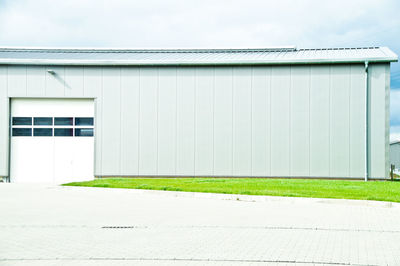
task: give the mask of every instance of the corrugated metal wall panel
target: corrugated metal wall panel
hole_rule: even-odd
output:
[[[233,175],[233,95],[233,77],[232,73],[233,69],[229,67],[225,68],[216,68],[214,95],[214,173],[216,175]]]
[[[322,176],[330,177],[330,114],[330,72],[331,66],[320,66],[318,67],[311,67],[310,90],[310,175],[315,177]]]
[[[159,101],[158,116],[158,174],[163,175],[176,175],[176,146],[177,136],[176,132],[177,128],[177,124],[176,120],[177,114],[177,105],[176,101],[177,95],[177,91],[176,76],[177,78],[176,68],[172,67],[159,72],[159,94],[158,101]]]
[[[83,97],[84,93],[84,82],[83,67],[66,67],[65,70],[65,96],[68,97]]]
[[[7,97],[96,97],[96,149],[95,175],[157,175],[276,176],[363,177],[364,137],[364,65],[355,65],[337,65],[246,67],[103,67],[63,67],[55,69],[60,79],[55,78],[42,67],[2,67],[0,71],[0,82],[2,107],[0,143],[8,143]],[[379,178],[386,176],[388,125],[387,117],[388,65],[370,64],[371,106],[371,176]],[[2,144],[1,153],[0,173],[7,173],[7,149]],[[8,91],[7,86],[14,87]]]
[[[390,64],[385,64],[385,74],[386,78],[385,85],[385,158],[386,164],[385,171],[386,169],[385,176],[385,177],[389,178],[390,176],[390,170],[389,172],[390,166],[390,115],[390,87],[391,89],[390,80],[391,80],[390,73]]]
[[[121,68],[103,68],[102,93],[103,96],[102,101],[102,117],[98,117],[97,120],[101,120],[101,131],[96,134],[100,135],[102,148],[101,159],[101,167],[103,175],[121,175],[121,146],[126,144],[121,144],[121,126],[123,122],[121,119]]]
[[[58,74],[54,75],[46,72],[46,88],[45,86],[46,92],[45,91],[46,97],[65,97],[65,67],[59,66],[53,66],[48,68],[49,69],[53,70],[53,71]],[[10,97],[14,97],[16,96],[12,96]]]
[[[330,80],[331,84],[330,97],[330,169],[330,176],[335,177],[344,177],[349,176],[349,151],[350,143],[349,139],[350,127],[349,113],[350,103],[349,99],[350,91],[350,67],[346,65],[331,67],[331,76]]]
[[[286,66],[272,68],[271,79],[272,77],[271,86],[271,175],[275,176],[289,176],[296,173],[291,173],[290,158],[290,88],[291,84],[290,80],[291,74],[291,67]]]
[[[213,123],[214,107],[213,103],[214,91],[214,67],[205,67],[203,68],[197,68],[196,71],[195,109],[195,175],[213,175]]]
[[[140,68],[140,100],[139,123],[139,175],[158,175],[158,170],[157,168],[158,164],[158,120],[158,72],[159,72],[158,68]]]
[[[252,108],[252,68],[239,67],[237,68],[233,68],[233,175],[238,176],[248,176],[252,175],[252,112],[251,114]]]
[[[9,87],[8,94],[11,97],[26,97],[27,95],[27,67],[25,66],[8,66],[7,83],[8,89]]]
[[[121,173],[132,173],[138,176],[139,146],[139,124],[140,92],[140,77],[139,68],[122,68],[121,71],[121,141],[121,162],[120,160]]]
[[[31,67],[27,67],[27,78],[26,82],[27,88],[27,93],[28,95],[32,95],[34,97],[45,97],[46,93],[46,67],[42,66],[35,66]]]
[[[386,66],[383,64],[377,64],[375,65],[370,65],[369,69],[370,95],[370,132],[369,136],[370,146],[370,176],[373,177],[380,178],[387,175],[386,162],[386,150],[385,146],[387,141],[386,140],[386,92],[387,88],[386,79]]]
[[[252,174],[256,176],[262,176],[269,175],[270,171],[270,112],[269,114],[270,100],[271,68],[265,67],[254,67],[252,77],[252,151]]]
[[[309,170],[310,166],[310,124],[309,120],[310,116],[310,66],[302,66],[293,68],[292,67],[291,76],[290,107],[291,134],[290,135],[291,139],[290,144],[291,151],[290,152],[291,156],[290,161],[291,169],[291,173],[295,174],[298,176],[308,176],[310,172]]]
[[[177,163],[176,161],[177,167],[176,174],[181,175],[194,176],[195,154],[195,98],[196,89],[195,68],[178,68],[177,71]]]
[[[350,161],[350,177],[359,177],[364,175],[364,163],[365,153],[364,149],[365,145],[365,138],[363,137],[365,130],[365,114],[364,110],[365,106],[365,73],[363,65],[352,65],[350,68],[350,84],[351,82],[350,91],[350,149],[349,153]]]
[[[8,70],[6,66],[0,66],[0,176],[8,176],[8,163],[9,153],[8,155],[9,147],[8,137],[9,135],[9,100],[7,97],[8,92],[7,85],[7,72]]]

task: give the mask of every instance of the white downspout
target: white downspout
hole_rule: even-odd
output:
[[[364,134],[365,148],[365,171],[364,180],[367,181],[368,181],[368,171],[369,167],[368,162],[368,127],[369,129],[368,121],[369,117],[368,112],[369,92],[368,79],[368,61],[365,61],[365,130]]]

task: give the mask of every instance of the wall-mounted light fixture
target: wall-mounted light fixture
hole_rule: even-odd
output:
[[[54,70],[48,69],[47,72],[52,75],[56,75],[56,72]]]

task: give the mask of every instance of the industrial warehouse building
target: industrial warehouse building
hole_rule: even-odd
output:
[[[364,178],[382,179],[389,177],[389,116],[390,62],[397,62],[397,55],[385,47],[329,49],[299,49],[288,47],[261,49],[165,49],[157,50],[107,49],[46,49],[0,48],[0,175],[13,182],[50,182],[59,183],[84,180],[108,176],[192,176],[279,177]]]

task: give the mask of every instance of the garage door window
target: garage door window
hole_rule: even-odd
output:
[[[37,137],[44,136],[52,136],[53,134],[53,129],[51,128],[34,128],[34,132],[33,135]]]
[[[32,117],[13,117],[12,121],[12,125],[17,125],[15,126],[24,125],[32,125]]]
[[[23,117],[12,117],[12,137],[53,137],[94,137],[94,117]]]
[[[12,136],[32,136],[32,129],[30,128],[13,128],[12,131]]]
[[[76,128],[75,131],[75,136],[88,137],[94,136],[93,135],[93,128]]]
[[[93,118],[87,117],[79,117],[75,118],[75,125],[78,126],[93,126],[94,123]]]
[[[54,136],[59,137],[72,137],[73,135],[73,129],[71,128],[55,128],[54,131]]]
[[[55,117],[54,122],[55,125],[58,126],[56,125],[67,126],[72,126],[73,124],[73,118],[71,117]]]
[[[34,125],[39,125],[37,126],[44,125],[49,126],[53,125],[53,118],[51,117],[35,117],[34,120]]]

